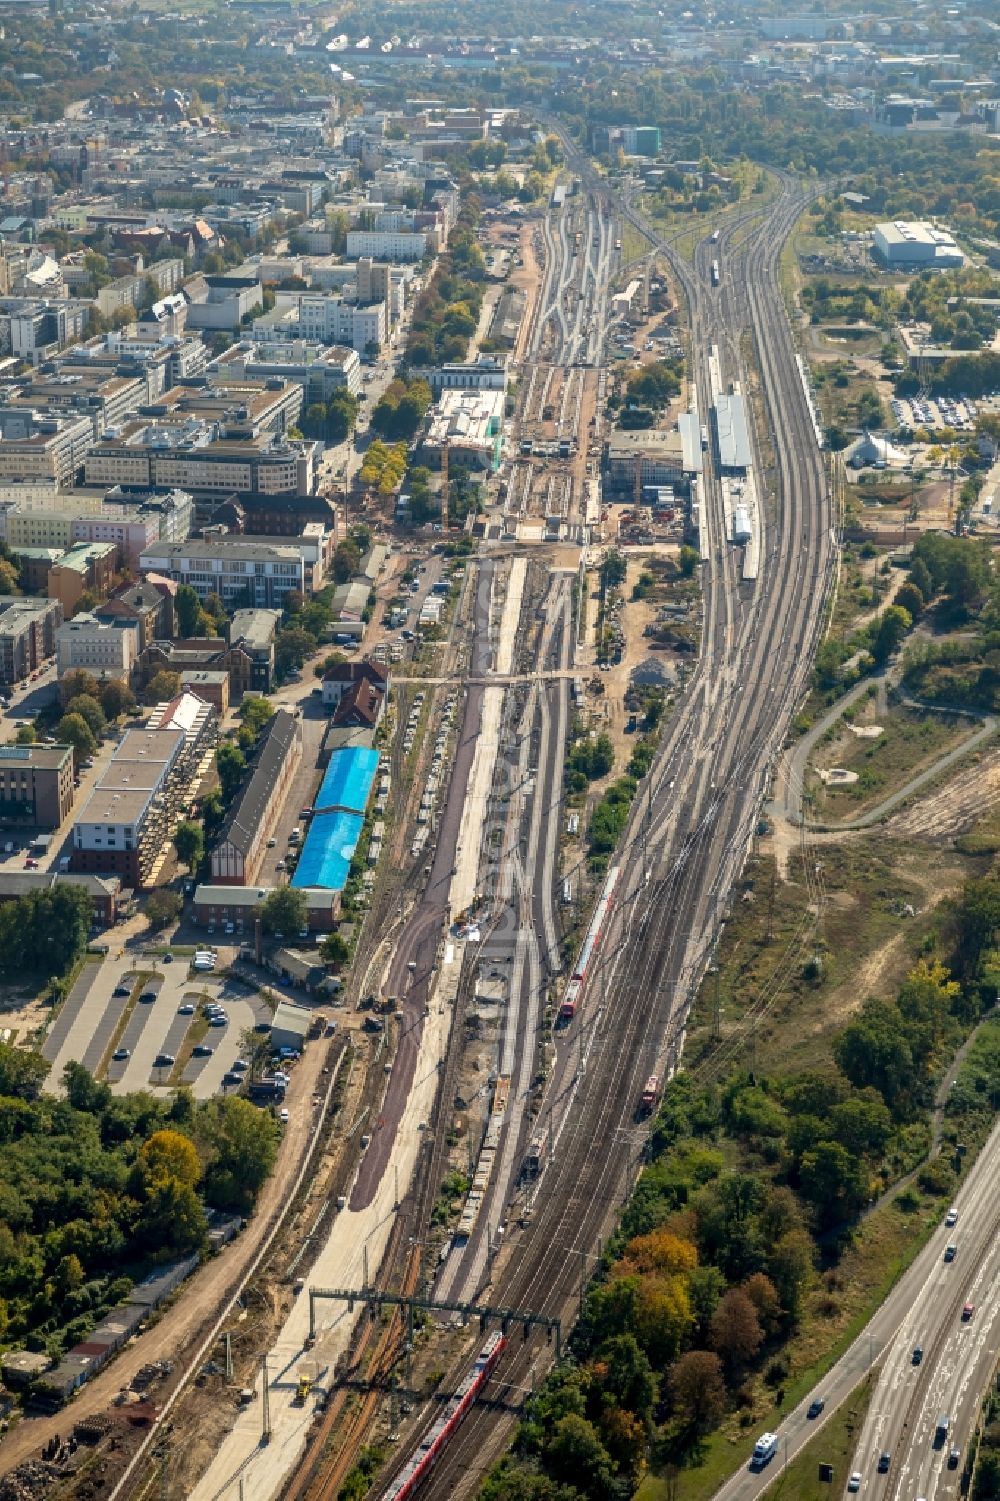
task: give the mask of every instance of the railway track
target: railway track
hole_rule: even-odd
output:
[[[609,1230],[636,1174],[643,1137],[632,1118],[639,1087],[650,1072],[670,1070],[679,1057],[686,1015],[734,879],[740,869],[783,730],[802,690],[816,637],[830,556],[830,521],[822,465],[809,424],[777,278],[780,250],[801,209],[801,196],[785,181],[779,198],[736,251],[742,262],[724,299],[727,317],[740,319],[736,288],[741,272],[747,288],[745,314],[755,341],[777,460],[777,536],[754,592],[741,591],[721,540],[719,516],[706,517],[708,557],[703,655],[659,755],[626,836],[623,857],[630,872],[578,1040],[578,1063],[564,1056],[558,1083],[571,1099],[538,1197],[537,1212],[497,1279],[495,1297],[503,1303],[571,1317],[602,1235]],[[514,1342],[496,1371],[498,1402],[471,1414],[428,1482],[426,1496],[466,1496],[505,1443],[523,1394],[551,1356],[544,1345]],[[698,255],[692,268],[654,238],[654,249],[669,254],[690,309],[695,349],[717,312]],[[637,856],[644,818],[654,861],[648,887]]]

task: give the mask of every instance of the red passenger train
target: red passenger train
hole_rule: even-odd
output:
[[[486,1384],[507,1343],[504,1334],[496,1332],[489,1336],[472,1369],[459,1386],[412,1456],[384,1493],[384,1501],[403,1501],[414,1494],[431,1469]]]

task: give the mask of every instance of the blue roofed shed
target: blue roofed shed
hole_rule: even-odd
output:
[[[363,817],[359,814],[339,812],[317,813],[311,821],[307,837],[291,883],[294,888],[322,888],[341,891],[346,884],[352,858],[357,847],[363,827]]]
[[[333,754],[314,804],[316,815],[340,811],[362,815],[366,809],[379,762],[378,752],[371,748],[358,746],[343,749]]]

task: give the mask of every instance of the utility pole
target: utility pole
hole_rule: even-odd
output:
[[[270,1442],[271,1434],[270,1405],[269,1396],[269,1381],[266,1354],[262,1360],[261,1374],[262,1384],[262,1443],[266,1444]]]

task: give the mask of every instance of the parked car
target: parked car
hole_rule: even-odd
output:
[[[114,987],[113,996],[116,998],[128,998],[131,993],[131,989],[128,985],[122,984]]]
[[[158,1069],[173,1066],[176,1060],[173,1054],[162,1052],[157,1055],[153,1066]]]
[[[202,1043],[195,1046],[192,1050],[192,1056],[198,1058],[207,1058],[213,1056],[214,1052],[214,1046]]]
[[[144,990],[139,997],[139,1001],[144,1004],[154,1003],[157,997],[157,992],[152,990]]]
[[[117,1062],[123,1062],[128,1060],[131,1056],[129,1048],[120,1047],[115,1050],[112,1056],[112,1061]]]

